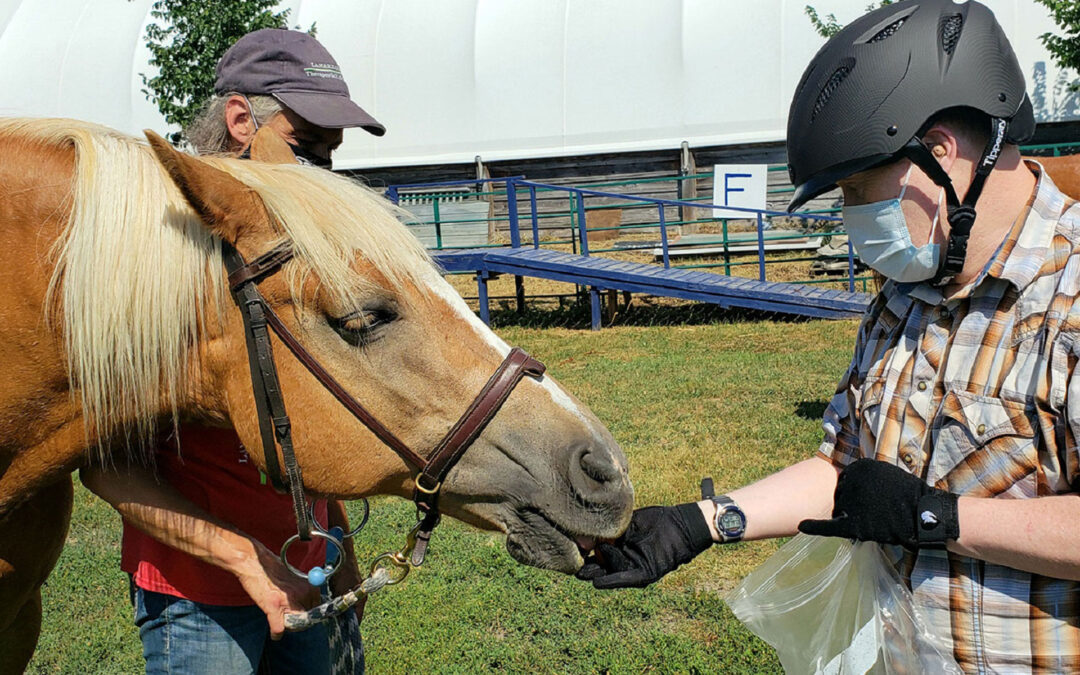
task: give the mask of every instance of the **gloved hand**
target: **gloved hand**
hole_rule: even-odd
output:
[[[600,542],[577,575],[579,579],[591,581],[597,589],[632,587],[645,587],[692,559],[712,545],[710,530],[701,511],[695,502],[676,506],[653,506],[635,510],[630,524],[625,534],[612,544]]]
[[[797,525],[800,532],[813,535],[843,537],[856,540],[901,545],[912,550],[923,546],[944,545],[946,541],[959,538],[957,495],[931,487],[917,477],[894,465],[870,459],[859,459],[849,465],[840,473],[834,495],[834,505],[831,520],[804,520]]]

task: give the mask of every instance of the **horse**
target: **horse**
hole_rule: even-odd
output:
[[[1042,165],[1056,185],[1062,192],[1074,198],[1080,198],[1080,154],[1074,155],[1035,157],[1031,157]]]
[[[418,468],[398,458],[393,441],[423,454],[457,431],[499,374],[519,355],[482,323],[443,278],[390,203],[365,186],[327,171],[298,165],[186,155],[148,131],[148,142],[77,120],[0,119],[0,278],[0,370],[5,374],[0,393],[0,673],[22,672],[36,647],[42,611],[40,589],[62,550],[73,504],[72,471],[96,462],[149,461],[148,440],[167,427],[189,421],[234,428],[258,467],[276,476],[277,446],[265,439],[248,351],[248,319],[229,298],[237,288],[223,266],[231,259],[265,263],[267,252],[277,255],[274,275],[243,267],[262,304],[322,372],[277,338],[270,360],[280,394],[291,410],[291,443],[306,495],[344,499],[380,494],[410,497],[423,492]],[[524,564],[571,574],[583,564],[578,541],[618,536],[628,525],[634,500],[625,456],[609,432],[582,403],[538,367],[519,372],[520,384],[499,391],[502,398],[471,431],[475,440],[456,451],[457,464],[442,474],[437,510],[472,525],[504,533],[509,554]],[[360,406],[377,422],[358,421]]]

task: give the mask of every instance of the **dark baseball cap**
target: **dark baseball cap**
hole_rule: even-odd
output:
[[[377,136],[385,134],[385,127],[350,99],[348,87],[335,60],[317,40],[303,32],[281,29],[262,29],[247,34],[230,47],[217,64],[215,90],[218,95],[234,92],[245,94],[271,95],[309,123],[323,128],[341,128],[360,127]]]

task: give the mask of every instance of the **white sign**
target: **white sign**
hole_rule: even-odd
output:
[[[768,173],[768,164],[724,164],[714,166],[714,185],[713,204],[748,209],[767,210],[766,193]],[[723,209],[712,209],[712,218],[749,219],[756,218],[756,213]]]

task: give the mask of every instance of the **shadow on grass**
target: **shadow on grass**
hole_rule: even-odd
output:
[[[661,304],[635,298],[629,307],[621,306],[610,319],[605,315],[602,326],[633,326],[640,327],[686,325],[701,325],[755,321],[780,321],[800,323],[811,320],[806,317],[781,313],[723,307],[706,303]],[[561,306],[539,306],[528,304],[523,312],[519,312],[507,302],[491,308],[491,325],[495,328],[508,327],[589,329],[591,325],[591,312],[589,304],[587,300],[571,302]]]
[[[795,414],[801,418],[813,421],[822,420],[828,404],[828,401],[818,400],[816,401],[803,401],[798,403],[795,409]]]

